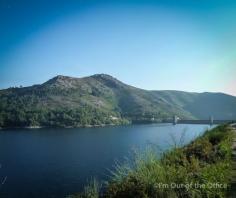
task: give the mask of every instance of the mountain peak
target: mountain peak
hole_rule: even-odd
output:
[[[111,82],[116,84],[120,84],[121,82],[115,78],[110,75],[106,74],[94,74],[94,75],[82,78],[73,77],[61,75],[58,75],[45,82],[43,85],[52,86],[57,86],[64,87],[73,86],[73,85],[78,83],[78,79],[79,80],[83,81],[83,79],[92,78],[93,78],[99,81],[107,82]]]
[[[107,86],[115,88],[116,87],[128,86],[126,85],[122,82],[110,75],[106,74],[94,74],[96,75],[92,75],[91,77],[97,80],[106,84]]]
[[[43,84],[43,85],[57,87],[61,87],[68,88],[72,86],[73,86],[74,81],[78,78],[69,77],[69,76],[58,75],[54,77]]]
[[[58,75],[54,77],[50,80],[65,80],[72,79],[72,77],[62,75]]]
[[[118,80],[112,76],[107,74],[102,73],[100,74],[95,74],[90,77],[98,78],[109,79]]]
[[[47,82],[51,81],[55,81],[53,82],[58,81],[73,80],[80,79],[76,77],[65,76],[63,75],[58,75],[54,77],[47,81]],[[115,80],[119,81],[117,79],[112,76],[107,74],[102,73],[100,74],[96,74],[89,76],[88,77],[92,77],[98,79],[114,80]],[[80,78],[81,79],[86,78],[86,77],[82,77],[84,78]]]

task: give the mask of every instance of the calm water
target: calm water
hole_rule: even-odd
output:
[[[129,156],[133,148],[137,148],[141,149],[150,144],[156,144],[163,150],[169,148],[172,143],[171,133],[178,141],[185,130],[184,142],[186,143],[200,134],[210,126],[204,125],[181,125],[155,124],[153,125],[138,125],[96,128],[60,129],[30,129],[8,130],[0,131],[0,181],[7,175],[5,183],[0,188],[0,197],[13,198],[25,198],[30,197],[43,198],[59,198],[72,193],[79,191],[89,178],[94,177],[101,179],[105,179],[108,173],[108,169],[111,169],[114,164],[114,160],[123,160],[125,156]]]

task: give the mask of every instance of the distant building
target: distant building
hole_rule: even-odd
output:
[[[180,119],[178,116],[174,115],[173,118],[173,124],[176,125],[177,124],[179,119]]]
[[[110,118],[112,120],[118,120],[119,118],[111,115]]]
[[[214,124],[214,120],[213,116],[210,116],[210,125],[213,125]]]

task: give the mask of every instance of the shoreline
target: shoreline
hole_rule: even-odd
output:
[[[4,130],[13,129],[36,129],[49,128],[68,129],[85,128],[95,128],[111,126],[120,126],[137,125],[141,125],[158,124],[165,124],[174,125],[173,123],[167,122],[169,123],[165,122],[147,123],[134,123],[130,122],[132,123],[122,124],[108,124],[94,125],[90,125],[72,126],[31,126],[13,127],[0,127],[0,131]],[[200,125],[198,124],[205,125],[210,125],[206,123],[177,123],[179,124],[174,124],[177,125],[181,124],[196,125]],[[215,125],[219,125],[217,124],[212,124]]]
[[[93,125],[89,125],[73,126],[27,126],[13,127],[15,126],[11,127],[0,127],[0,132],[1,130],[14,129],[34,129],[51,128],[65,129],[82,128],[95,128],[100,127],[113,126],[130,125],[133,123],[128,123],[130,124],[109,124]]]
[[[93,125],[89,124],[85,125],[65,126],[60,125],[56,126],[43,126],[39,125],[31,126],[8,126],[6,127],[0,126],[0,132],[1,130],[10,129],[32,129],[51,128],[93,128],[111,126],[122,126],[130,125],[157,124],[171,124],[175,125],[178,124],[182,124],[207,125],[215,125],[228,124],[236,122],[236,120],[213,120],[215,121],[210,123],[209,120],[180,120],[176,123],[174,123],[170,120],[155,121],[133,120],[131,120],[127,119],[127,122],[104,124],[99,124]]]

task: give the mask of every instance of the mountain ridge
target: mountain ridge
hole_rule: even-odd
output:
[[[236,97],[224,93],[206,92],[201,93],[172,90],[147,90],[128,85],[110,75],[104,74],[97,74],[80,78],[58,75],[39,85],[19,88],[11,88],[0,90],[0,127],[41,126],[47,126],[70,127],[111,124],[118,124],[155,121],[160,123],[164,120],[169,119],[175,115],[183,119],[207,119],[212,115],[217,119],[236,119]]]

